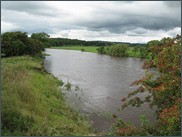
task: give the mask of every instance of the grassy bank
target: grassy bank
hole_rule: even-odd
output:
[[[56,49],[60,49],[73,50],[77,50],[82,51],[83,50],[85,52],[90,52],[97,53],[97,49],[96,51],[97,47],[98,46],[64,46],[60,47],[52,47],[50,48]]]
[[[59,46],[61,47],[50,47],[53,49],[58,49],[73,50],[77,50],[82,51],[83,50],[85,52],[89,52],[98,53],[97,48],[99,47],[97,46],[61,46],[63,47]],[[136,51],[133,51],[133,47],[129,47],[127,51],[128,55],[128,57],[131,57],[140,58],[141,56],[139,51],[134,52]]]
[[[42,67],[42,58],[33,58],[29,56],[24,56],[20,57],[3,58],[2,61],[2,135],[14,135],[25,136],[23,135],[40,136],[42,135],[47,136],[61,136],[84,135],[88,135],[92,134],[91,128],[89,122],[82,116],[78,113],[70,109],[68,105],[65,104],[62,93],[58,88],[60,82],[50,74],[46,73]]]

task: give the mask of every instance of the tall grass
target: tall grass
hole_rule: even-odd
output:
[[[42,59],[38,58],[34,58],[27,56],[18,57],[4,58],[2,60],[2,135],[17,135],[22,136],[27,135],[40,136],[38,135],[51,136],[59,136],[84,135],[88,135],[92,133],[91,128],[89,122],[85,117],[69,108],[65,103],[62,93],[57,87],[59,86],[60,82],[50,74],[46,73],[42,67]]]

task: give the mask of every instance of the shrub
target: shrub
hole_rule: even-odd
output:
[[[96,49],[99,54],[105,54],[106,53],[105,50],[104,46],[100,46],[102,47],[99,47]]]
[[[19,131],[22,135],[22,133],[26,133],[32,125],[34,122],[34,121],[33,117],[27,116],[29,115],[24,116],[20,111],[13,108],[9,106],[6,106],[8,107],[2,109],[2,130],[3,134],[6,134],[7,131],[12,133],[10,134],[12,135],[16,135]]]
[[[172,135],[176,136],[181,134],[181,114],[180,116],[181,108],[181,97],[180,86],[181,80],[180,61],[181,51],[180,53],[181,40],[181,36],[177,35],[176,38],[165,38],[160,41],[158,45],[153,45],[149,47],[150,52],[148,60],[145,62],[143,67],[146,68],[156,67],[160,74],[157,78],[154,78],[154,74],[146,73],[146,76],[132,83],[131,85],[140,85],[137,90],[130,93],[127,98],[122,99],[123,104],[122,105],[123,109],[129,105],[140,107],[139,106],[143,103],[148,102],[151,107],[156,106],[158,108],[156,112],[157,116],[157,120],[152,128],[146,128],[145,123],[142,127],[148,130],[148,132],[153,131],[151,135],[159,135],[172,136]],[[149,95],[144,99],[137,97],[130,99],[133,96],[139,93],[143,93],[145,92],[149,92]]]
[[[83,52],[86,50],[83,48],[80,50]]]
[[[127,51],[128,49],[128,45],[124,44],[116,44],[118,45],[113,45],[109,47],[109,49],[108,54],[112,56],[125,57],[129,56],[128,55]]]

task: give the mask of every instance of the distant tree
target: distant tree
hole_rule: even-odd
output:
[[[128,55],[127,51],[128,49],[128,45],[126,44],[115,44],[117,45],[113,45],[109,47],[109,49],[108,54],[112,56],[125,57],[129,56]]]
[[[102,47],[98,47],[97,50],[99,54],[105,54],[106,52],[104,46],[100,46]]]
[[[105,50],[107,55],[108,53],[109,55],[109,47],[111,46],[106,46]]]
[[[161,43],[161,41],[157,40],[152,40],[148,42],[147,45],[147,46],[151,47],[152,46],[160,45]]]
[[[83,48],[80,50],[83,52],[86,50]]]
[[[143,59],[147,57],[147,55],[146,48],[142,47],[141,46],[139,50],[140,52],[140,57]]]
[[[135,57],[137,52],[139,51],[139,47],[137,46],[136,45],[133,49],[134,57]]]
[[[44,45],[44,47],[50,47],[49,41],[49,37],[50,37],[48,34],[44,32],[39,32],[41,33],[33,33],[31,36],[32,39],[35,39],[42,42]]]

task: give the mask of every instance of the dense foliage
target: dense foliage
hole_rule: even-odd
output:
[[[12,56],[29,55],[33,55],[40,54],[45,48],[52,47],[61,47],[65,48],[70,46],[75,47],[81,46],[81,51],[83,51],[88,47],[98,47],[97,50],[99,54],[107,54],[113,56],[117,56],[121,57],[131,55],[129,56],[145,58],[145,48],[144,48],[146,44],[134,43],[135,44],[130,43],[120,42],[97,41],[88,41],[75,39],[61,38],[50,38],[50,36],[44,32],[36,33],[32,33],[32,34],[29,38],[26,32],[22,32],[18,31],[16,32],[7,32],[1,35],[2,47],[1,45],[2,51],[2,55],[7,57]],[[132,50],[130,50],[126,47],[131,47]],[[138,56],[137,53],[141,53]],[[134,53],[134,55],[131,54]]]
[[[180,93],[181,78],[180,63],[181,53],[180,49],[181,45],[181,36],[178,35],[174,38],[164,38],[160,41],[150,41],[148,44],[148,59],[144,62],[143,68],[147,68],[156,67],[159,73],[158,77],[151,73],[147,72],[145,77],[132,83],[132,85],[139,85],[138,89],[130,93],[127,98],[123,98],[121,101],[125,104],[121,105],[123,109],[129,105],[140,107],[139,106],[147,101],[151,107],[157,106],[157,113],[156,111],[157,119],[155,125],[144,125],[143,127],[145,135],[181,135],[181,114],[180,116],[181,108],[181,91]],[[118,124],[115,126],[117,135],[126,135],[126,133],[133,133],[133,135],[140,135],[139,130],[133,130],[137,128],[135,128],[130,126],[126,126],[126,124]],[[140,98],[135,96],[139,93],[143,93],[148,91],[148,94],[144,100]]]
[[[63,38],[49,38],[49,45],[54,47],[69,46],[79,46],[77,45],[84,46],[109,46],[119,44],[126,44],[132,47],[141,46],[146,46],[146,44],[138,43],[133,43],[121,42],[117,42],[101,41],[88,41],[75,39]]]
[[[41,33],[33,33],[31,36],[32,39],[35,39],[43,43],[44,47],[47,48],[45,47],[50,47],[49,38],[50,36],[44,32],[39,32]]]
[[[97,41],[88,41],[75,39],[63,38],[50,38],[49,40],[49,44],[52,46],[56,47],[59,46],[57,47],[64,46],[71,46],[69,45],[74,46],[79,46],[77,45],[86,46],[102,46],[111,45],[112,43],[113,42]]]
[[[107,46],[108,47],[102,46],[97,48],[98,53],[101,54],[107,54],[112,56],[123,57],[127,57],[128,55],[127,51],[128,49],[128,45],[126,44],[115,44],[117,45]]]
[[[43,37],[43,36],[47,36],[47,34],[43,33],[32,34],[32,36],[30,37],[28,37],[26,32],[22,32],[19,31],[15,32],[7,32],[1,35],[1,43],[2,55],[9,57],[10,56],[28,55],[33,55],[40,54],[45,48],[45,44],[47,37]],[[39,38],[42,37],[42,39]]]
[[[127,51],[128,49],[128,45],[124,44],[116,44],[118,45],[113,45],[108,48],[107,50],[107,54],[113,56],[123,57],[127,57],[128,55]]]
[[[128,44],[113,44],[115,45],[107,46],[101,46],[97,48],[97,52],[100,54],[106,54],[111,56],[122,57],[128,57],[128,56],[132,57],[136,57],[145,58],[147,57],[147,53],[146,46],[145,47],[140,45],[131,46]]]
[[[100,54],[106,54],[105,48],[106,47],[102,46],[97,48],[97,52]]]

